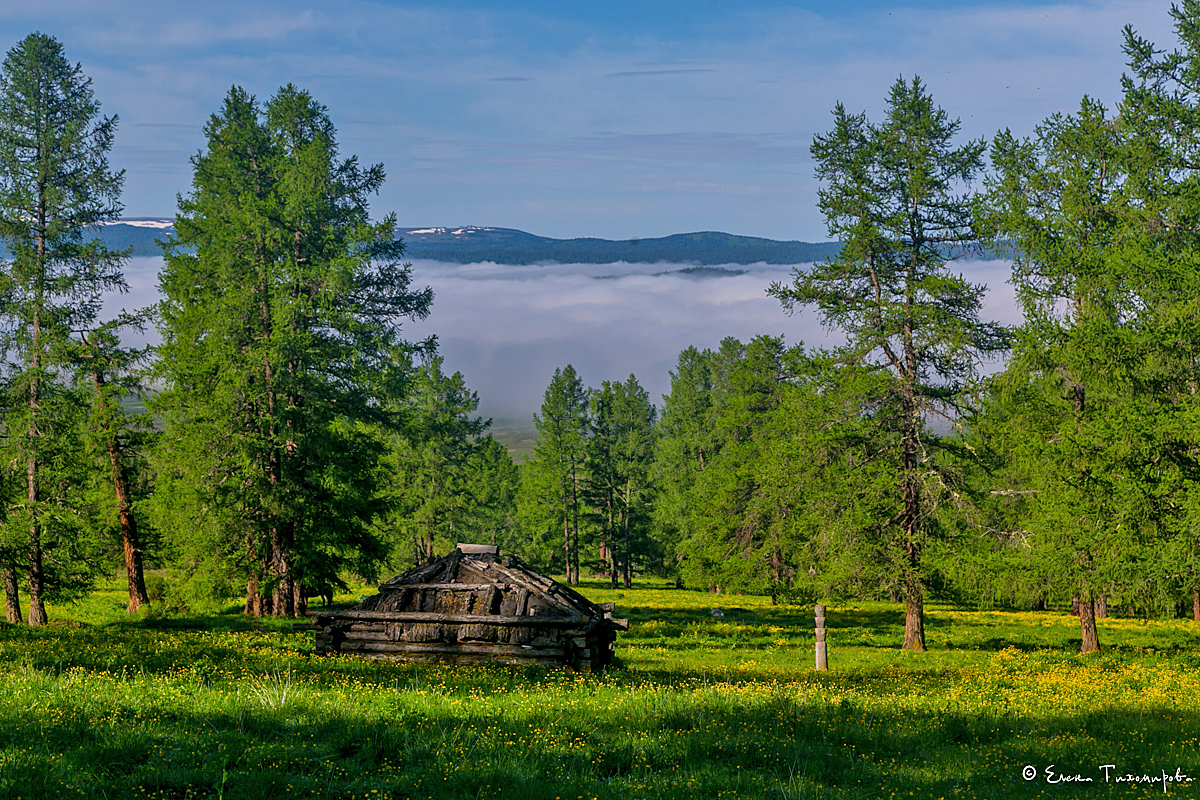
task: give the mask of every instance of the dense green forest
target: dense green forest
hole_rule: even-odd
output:
[[[820,350],[766,336],[680,352],[667,397],[652,399],[634,376],[588,388],[566,363],[546,386],[533,455],[518,467],[478,413],[479,399],[458,373],[446,374],[434,340],[407,340],[402,323],[438,314],[431,290],[414,285],[405,257],[455,258],[396,240],[395,218],[371,219],[368,199],[385,180],[384,169],[342,154],[325,106],[290,84],[263,101],[235,86],[209,120],[166,247],[157,307],[101,320],[101,298],[125,286],[121,268],[134,251],[94,232],[120,218],[123,175],[108,167],[118,120],[102,116],[88,79],[53,37],[33,33],[9,51],[0,75],[0,316],[4,358],[0,550],[8,622],[47,623],[46,601],[76,598],[118,569],[128,580],[128,611],[163,614],[243,602],[246,615],[298,616],[354,579],[374,581],[468,541],[493,543],[572,583],[601,576],[617,588],[649,574],[692,588],[794,601],[842,597],[904,601],[906,650],[925,650],[924,604],[930,598],[1027,608],[1070,605],[1078,614],[1084,653],[1099,648],[1095,618],[1107,614],[1200,615],[1200,179],[1199,3],[1174,10],[1182,50],[1165,52],[1126,29],[1129,68],[1115,112],[1094,98],[1046,120],[1030,135],[967,141],[917,77],[895,82],[879,122],[837,106],[832,127],[811,144],[832,246],[788,254],[783,263],[823,259],[770,289],[783,314],[811,308],[846,344]],[[523,261],[604,259],[779,263],[765,239],[698,234],[637,243],[571,239],[571,256],[525,245]],[[1012,330],[980,318],[984,289],[962,278],[953,255],[1007,251],[1025,323]],[[121,331],[156,326],[163,344],[146,350],[122,346]],[[485,236],[468,258],[504,261],[510,251]]]

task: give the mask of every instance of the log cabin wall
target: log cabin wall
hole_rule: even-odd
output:
[[[595,670],[611,665],[616,632],[629,629],[626,620],[613,619],[613,604],[594,604],[573,590],[536,573],[516,557],[501,558],[496,547],[460,544],[449,555],[408,571],[382,584],[378,594],[365,598],[352,610],[314,612],[310,629],[316,630],[316,648],[319,653],[351,653],[402,660],[474,663],[537,664]]]

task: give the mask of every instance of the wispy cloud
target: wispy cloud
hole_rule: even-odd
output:
[[[215,0],[202,6],[147,2],[90,3],[79,0],[0,4],[0,19],[14,39],[35,28],[61,37],[71,58],[82,62],[107,113],[120,112],[116,165],[128,168],[126,203],[132,215],[170,214],[176,193],[190,186],[189,157],[203,145],[201,128],[230,86],[239,83],[263,98],[288,81],[300,81],[330,107],[346,152],[386,165],[390,178],[377,201],[378,211],[396,211],[403,220],[502,225],[549,235],[663,235],[683,230],[714,229],[779,238],[816,239],[824,237],[807,150],[812,134],[828,129],[834,102],[879,116],[889,84],[899,75],[921,74],[940,104],[963,121],[966,136],[989,136],[1004,126],[1023,134],[1050,113],[1074,110],[1084,92],[1113,102],[1122,69],[1121,28],[1128,23],[1163,46],[1173,43],[1166,6],[1158,0],[934,4],[844,4],[820,13],[763,1],[735,10],[697,5],[686,16],[644,9],[523,5],[467,0],[450,5],[360,0]]]
[[[623,77],[671,75],[703,73],[710,73],[715,71],[710,68],[682,68],[676,69],[640,70],[613,72],[606,76],[612,78]]]

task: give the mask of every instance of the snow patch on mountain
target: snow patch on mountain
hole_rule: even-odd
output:
[[[174,220],[168,219],[130,219],[99,223],[102,225],[127,225],[137,227],[159,229],[170,229],[174,227]]]

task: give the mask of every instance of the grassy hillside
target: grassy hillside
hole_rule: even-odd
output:
[[[596,583],[584,588],[597,601],[612,600],[633,625],[617,642],[624,667],[599,676],[538,669],[401,665],[346,656],[316,657],[309,634],[291,632],[287,621],[250,622],[233,612],[212,617],[127,618],[118,585],[75,606],[50,609],[57,622],[44,631],[0,624],[0,796],[27,798],[467,798],[520,796],[524,800],[648,798],[1138,797],[1197,796],[1200,782],[1163,782],[1162,774],[1200,776],[1200,675],[1196,625],[1188,621],[1100,620],[1105,653],[1080,659],[1076,620],[1062,614],[981,612],[934,606],[928,620],[931,653],[900,652],[904,609],[890,604],[834,604],[828,614],[831,672],[813,672],[811,608],[771,605],[766,598],[718,596],[653,587],[614,591]],[[1049,783],[1061,774],[1091,779],[1091,783]],[[1113,781],[1130,774],[1146,782]]]

